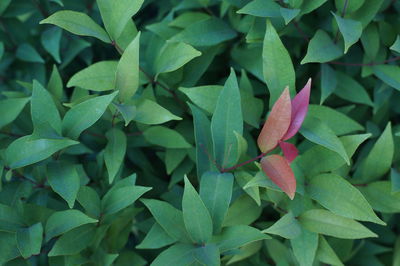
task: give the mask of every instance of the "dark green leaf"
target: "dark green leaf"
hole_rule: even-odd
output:
[[[41,223],[37,223],[27,228],[22,228],[18,230],[16,234],[17,244],[19,251],[20,251],[23,258],[26,259],[32,256],[33,255],[37,255],[40,253],[43,237],[43,228]]]
[[[307,53],[301,62],[301,64],[312,63],[312,62],[319,63],[323,63],[331,61],[343,55],[340,49],[332,40],[326,32],[322,30],[318,30],[310,41],[308,46]]]
[[[110,184],[112,183],[122,164],[123,164],[126,151],[127,141],[126,136],[124,132],[116,128],[112,128],[106,133],[107,141],[108,139],[107,145],[104,152],[104,159],[108,173],[108,179]]]

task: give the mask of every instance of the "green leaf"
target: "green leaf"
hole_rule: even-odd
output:
[[[114,41],[118,39],[122,33],[125,28],[127,24],[132,18],[139,10],[143,3],[143,0],[124,0],[116,2],[111,2],[107,0],[97,0],[98,7],[99,7],[102,19],[104,23],[106,29],[110,36]]]
[[[371,100],[369,95],[363,86],[354,79],[351,77],[343,73],[338,71],[337,73],[336,71],[337,79],[341,82],[338,82],[337,86],[334,92],[339,97],[352,102],[364,104],[371,106],[373,106],[373,102]]]
[[[391,176],[392,192],[393,194],[399,192],[400,192],[400,172],[393,168],[391,170],[390,178]]]
[[[284,20],[286,25],[287,25],[300,13],[300,9],[296,9],[282,8],[281,6],[280,11],[281,16],[285,19]]]
[[[0,113],[2,114],[0,117],[0,128],[1,128],[10,123],[14,121],[22,111],[27,103],[29,102],[30,98],[7,98],[9,99],[0,100]]]
[[[56,27],[52,27],[42,32],[41,41],[42,45],[47,52],[52,56],[57,63],[61,63],[60,52],[60,46],[62,34],[62,30]]]
[[[27,228],[22,228],[17,231],[16,234],[17,245],[20,252],[23,258],[26,259],[32,256],[32,255],[36,255],[40,254],[41,247],[43,238],[43,228],[41,223],[37,223]]]
[[[336,75],[335,70],[332,68],[327,64],[321,64],[321,95],[320,104],[322,104],[334,91],[338,83],[338,81]]]
[[[61,135],[61,119],[56,106],[51,95],[38,81],[34,80],[33,83],[33,88],[31,100],[31,113],[33,125],[36,137],[50,137],[52,132],[55,131],[59,135]],[[39,128],[41,128],[41,132],[38,132]]]
[[[293,64],[289,54],[279,37],[279,36],[272,24],[268,19],[267,22],[267,27],[264,39],[262,56],[263,60],[263,74],[270,93],[270,106],[272,106],[282,93],[284,89],[288,86],[292,96],[295,92],[295,74]]]
[[[356,11],[352,13],[350,17],[355,20],[359,21],[362,23],[363,27],[366,27],[374,18],[381,7],[384,1],[385,0],[371,0],[369,1],[365,1],[365,3]]]
[[[84,13],[73,11],[67,10],[63,10],[55,13],[40,22],[40,24],[52,24],[62,28],[74,34],[84,36],[89,36],[94,37],[103,41],[107,43],[111,43],[111,41],[107,34],[102,27],[101,27],[88,16]]]
[[[400,212],[400,193],[391,193],[391,185],[389,181],[378,181],[368,184],[367,186],[359,188],[366,198],[371,205],[374,210],[384,213],[396,213]]]
[[[71,209],[72,210],[59,211],[55,212],[48,218],[45,229],[46,242],[54,237],[65,233],[75,228],[85,224],[94,223],[98,222],[98,220],[89,217],[81,212],[77,210]]]
[[[400,90],[400,67],[396,65],[376,65],[378,66],[373,66],[373,71],[374,75],[375,75],[385,83],[390,86],[398,90]]]
[[[3,266],[7,262],[20,256],[22,256],[21,255],[17,247],[15,233],[5,232],[0,232],[0,246],[2,247],[0,250],[0,262]],[[0,3],[4,3],[2,2],[4,1],[0,2]]]
[[[313,265],[313,263],[316,253],[318,245],[318,234],[310,232],[310,231],[303,229],[298,237],[290,240],[293,251],[294,254],[300,266],[304,266]]]
[[[313,0],[309,1],[301,1],[303,2],[300,9],[301,9],[301,11],[300,15],[308,14],[309,13],[313,11],[318,8],[326,2],[328,1],[326,0]]]
[[[78,192],[80,188],[80,179],[77,171],[74,165],[69,164],[60,162],[54,162],[49,164],[47,168],[47,178],[51,188],[65,200],[70,208],[73,208]]]
[[[48,255],[49,257],[58,256],[72,255],[76,254],[80,252],[84,249],[88,247],[95,237],[96,231],[96,227],[91,224],[87,224],[74,229],[66,233],[59,238],[55,243]]]
[[[261,214],[262,208],[256,204],[252,198],[246,195],[242,195],[242,196],[236,199],[230,207],[226,216],[223,223],[223,227],[237,225],[248,225],[255,221]]]
[[[113,214],[127,207],[132,204],[140,197],[145,193],[151,189],[151,188],[139,186],[130,186],[118,188],[114,190],[110,190],[104,197],[102,200],[102,213],[106,215],[107,214]]]
[[[8,146],[5,153],[7,163],[10,168],[17,168],[26,166],[43,160],[49,157],[56,152],[60,150],[76,144],[78,144],[78,142],[68,139],[33,139],[31,135],[29,135],[17,139]]]
[[[195,261],[194,253],[193,252],[195,248],[193,245],[183,244],[179,243],[172,246],[160,253],[157,257],[151,264],[153,266],[163,266],[168,265],[181,266],[192,265]]]
[[[209,156],[209,154],[213,154],[213,146],[210,127],[211,127],[210,121],[204,113],[200,109],[193,105],[189,104],[193,117],[194,129],[196,148],[196,158],[197,174],[200,178],[206,171],[216,170],[216,166],[212,160]],[[217,223],[214,219],[214,227]],[[200,195],[201,193],[201,187],[200,189]],[[210,210],[210,214],[213,215],[211,212]]]
[[[400,53],[400,35],[397,35],[396,41],[393,44],[390,48],[391,50],[396,52],[399,53]]]
[[[77,86],[84,89],[88,90],[97,91],[104,91],[111,90],[115,89],[116,83],[116,79],[115,74],[117,70],[118,61],[101,61],[96,63],[95,63],[84,69],[74,74],[67,83],[67,87],[72,87]]]
[[[315,200],[324,207],[336,214],[345,217],[363,221],[373,222],[378,224],[385,225],[385,223],[376,216],[368,202],[364,197],[359,190],[358,190],[343,178],[335,174],[322,174],[312,178],[307,187],[307,192],[310,197]]]
[[[364,127],[357,122],[340,112],[326,106],[314,105],[309,105],[308,115],[315,117],[322,121],[326,124],[331,128],[335,135],[344,135],[358,131],[364,130]]]
[[[283,216],[271,226],[261,232],[271,234],[282,236],[281,237],[288,239],[294,239],[298,237],[302,234],[302,230],[300,225],[299,223],[294,216],[292,212],[289,212]]]
[[[208,242],[211,238],[213,230],[213,225],[211,217],[209,212],[202,200],[185,175],[184,179],[185,183],[184,192],[182,202],[183,217],[186,229],[187,229],[188,233],[195,243],[204,244]]]
[[[301,62],[301,64],[311,63],[315,62],[316,63],[323,63],[331,61],[341,56],[342,53],[339,47],[335,45],[335,44],[326,32],[322,30],[318,30],[310,41],[308,47],[306,55]]]
[[[237,11],[237,13],[242,14],[246,14],[254,16],[263,17],[280,17],[280,7],[275,1],[271,0],[253,0],[246,5],[241,9]]]
[[[111,128],[106,134],[107,140],[108,140],[107,145],[104,151],[104,159],[108,173],[108,179],[110,184],[112,183],[121,166],[123,164],[127,146],[127,141],[125,133],[119,129],[115,128]]]
[[[227,227],[222,230],[221,234],[214,236],[212,242],[216,242],[221,252],[225,252],[231,250],[241,247],[252,242],[271,238],[268,235],[264,234],[257,229],[246,225],[238,225],[232,226]]]
[[[357,168],[354,175],[355,182],[368,182],[373,181],[378,179],[388,172],[391,166],[394,154],[394,146],[391,125],[391,123],[388,123],[384,131],[374,145],[371,150],[366,157]]]
[[[81,133],[86,129],[93,125],[103,114],[106,110],[108,106],[116,96],[118,92],[114,92],[114,93],[102,96],[100,96],[87,100],[72,107],[65,115],[62,122],[63,133],[68,136],[74,139],[78,138]]]
[[[155,72],[157,73],[156,77],[160,74],[174,71],[180,68],[193,59],[201,55],[201,52],[195,49],[191,46],[183,42],[167,42],[161,49],[159,54],[155,62]]]
[[[87,214],[92,217],[99,218],[100,214],[101,205],[100,198],[97,192],[92,188],[88,186],[81,186],[80,188],[76,199],[79,203],[84,209],[86,213]]]
[[[118,91],[119,89],[119,99],[121,102],[125,102],[130,99],[136,92],[139,86],[139,57],[140,35],[140,31],[136,36],[134,40],[130,43],[123,53],[117,67],[116,72],[116,82],[115,86]]]
[[[119,113],[121,113],[122,116],[125,122],[125,127],[135,118],[137,111],[137,110],[136,106],[127,104],[123,104],[113,103],[114,105],[117,109]]]
[[[170,129],[166,127],[158,126],[152,126],[154,127],[150,127],[143,132],[144,137],[149,143],[167,148],[190,148],[191,146],[184,138],[181,134],[174,130]]]
[[[235,164],[237,159],[235,154],[237,154],[238,146],[235,134],[235,132],[241,135],[243,134],[243,120],[242,115],[240,94],[236,77],[234,70],[231,68],[231,73],[224,86],[224,87],[219,96],[216,108],[211,121],[211,134],[212,134],[214,157],[217,164],[221,167],[229,167]]]
[[[138,245],[135,247],[138,249],[156,249],[161,248],[174,243],[176,242],[176,239],[170,237],[165,231],[158,223],[154,223],[154,224],[146,235],[142,242]]]
[[[62,79],[58,70],[56,66],[54,64],[53,67],[51,75],[47,85],[47,87],[52,96],[59,100],[61,100],[63,96],[63,84]]]
[[[209,214],[211,215],[213,227],[213,232],[217,234],[220,230],[223,222],[228,210],[232,195],[233,182],[234,176],[230,173],[206,172],[201,176],[200,189],[200,196],[208,210]]]
[[[371,237],[377,237],[377,235],[365,227],[361,224],[351,219],[339,216],[332,213],[326,210],[318,209],[313,209],[307,211],[298,217],[300,222],[306,229],[319,234],[327,235],[339,238],[350,239],[357,239]]]
[[[0,2],[0,15],[5,11],[11,2],[11,0],[4,0]]]
[[[138,101],[136,105],[136,115],[133,120],[137,122],[149,125],[153,125],[160,124],[173,120],[181,120],[183,119],[173,114],[168,110],[163,107],[157,103],[153,101],[145,99],[141,99],[143,100]]]
[[[378,28],[376,24],[375,23],[371,23],[365,28],[361,37],[361,43],[368,59],[370,60],[374,60],[379,51],[380,47],[380,38]]]
[[[300,131],[303,136],[307,139],[326,148],[336,152],[345,160],[347,164],[350,164],[349,158],[343,145],[333,131],[324,123],[320,120],[311,116],[307,116]]]
[[[44,63],[44,61],[43,59],[34,47],[27,43],[23,43],[19,45],[16,52],[16,57],[21,60],[24,61],[34,63]]]
[[[190,45],[197,46],[209,46],[216,45],[222,42],[235,38],[238,34],[228,26],[223,20],[214,17],[209,19],[199,21],[188,26],[182,31],[173,37],[172,36],[171,41],[178,41],[186,43]],[[204,36],[208,36],[205,39]]]
[[[316,258],[321,262],[337,266],[343,266],[343,264],[335,252],[329,244],[321,234],[319,237],[318,250],[317,248]]]
[[[340,31],[344,39],[344,53],[346,54],[348,50],[352,45],[358,41],[361,36],[363,27],[362,28],[362,24],[358,21],[343,18],[332,12],[338,25]]]
[[[180,240],[182,242],[190,242],[188,236],[187,232],[185,228],[182,211],[178,210],[168,203],[162,201],[151,199],[140,199],[149,210],[157,222],[165,231],[169,236],[176,240]]]
[[[217,245],[213,244],[206,244],[208,245],[201,246],[196,248],[193,252],[196,263],[198,263],[201,265],[219,266],[221,265],[220,252]]]
[[[210,86],[203,86],[188,88],[186,88],[182,87],[178,89],[185,94],[194,104],[206,111],[210,114],[214,113],[217,104],[218,98],[223,88],[223,86],[212,85]]]
[[[167,149],[165,153],[165,164],[168,176],[169,175],[178,167],[178,165],[184,160],[186,156],[187,155],[185,151],[181,149]]]

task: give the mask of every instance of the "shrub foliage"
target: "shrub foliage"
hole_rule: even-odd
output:
[[[399,215],[400,211],[400,106],[400,2],[389,0],[59,0],[1,0],[0,6],[0,265],[7,265],[259,265],[400,265]]]

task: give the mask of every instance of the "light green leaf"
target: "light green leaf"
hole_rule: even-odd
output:
[[[71,230],[60,237],[55,243],[48,255],[49,257],[58,256],[73,255],[78,253],[89,246],[95,237],[96,231],[96,227],[91,224],[87,224]]]
[[[318,245],[318,234],[310,232],[310,231],[303,229],[302,228],[300,236],[290,240],[293,251],[293,252],[300,266],[304,266],[313,265],[313,263],[316,253]]]
[[[294,216],[292,212],[289,212],[283,216],[273,224],[273,225],[266,229],[261,232],[271,234],[282,236],[281,237],[288,239],[294,239],[298,237],[299,237],[302,232],[301,226]]]
[[[47,168],[47,178],[49,183],[53,190],[58,194],[67,202],[69,207],[73,208],[78,192],[80,188],[80,179],[77,171],[74,165],[69,164],[60,162],[54,162],[49,164]]]
[[[293,9],[285,8],[281,7],[280,9],[280,13],[281,15],[284,19],[285,20],[285,24],[287,25],[300,13],[300,9]]]
[[[199,21],[188,26],[182,31],[173,37],[172,36],[171,41],[178,41],[186,43],[195,46],[209,46],[216,45],[222,42],[232,39],[238,34],[228,26],[223,20],[214,17],[209,19]],[[205,39],[204,36],[208,36]]]
[[[43,227],[41,223],[37,223],[27,228],[22,228],[17,231],[16,234],[17,245],[19,250],[20,251],[23,258],[26,259],[32,256],[32,255],[36,255],[40,254],[41,247],[43,238]]]
[[[185,94],[191,101],[199,107],[206,111],[210,114],[214,113],[215,108],[218,100],[218,98],[223,88],[223,86],[213,85],[209,85],[211,86],[203,86],[188,88],[180,87],[179,90]]]
[[[69,136],[74,139],[78,138],[81,132],[93,125],[103,114],[106,110],[108,106],[115,97],[118,92],[114,92],[114,93],[89,99],[72,107],[65,115],[62,122],[63,133],[67,136]]]
[[[190,242],[189,237],[185,228],[182,211],[178,210],[168,203],[162,201],[151,199],[140,199],[149,210],[157,222],[165,231],[169,236],[176,240],[180,240],[182,242]]]
[[[43,59],[33,46],[27,43],[23,43],[19,45],[16,52],[16,57],[21,60],[23,61],[35,63],[44,63],[44,61]]]
[[[236,77],[234,70],[231,68],[231,73],[224,86],[224,87],[219,96],[216,108],[211,121],[211,134],[212,134],[214,157],[218,166],[229,167],[235,164],[237,159],[235,154],[237,154],[238,146],[234,131],[239,134],[243,134],[243,120],[242,115],[240,94]]]
[[[306,55],[301,62],[301,64],[311,63],[315,62],[316,63],[323,63],[331,61],[343,55],[340,49],[332,40],[326,32],[322,30],[318,30],[310,41],[308,47]]]
[[[184,138],[181,134],[174,130],[170,129],[166,127],[158,126],[152,126],[154,127],[150,127],[143,132],[144,137],[149,143],[167,148],[190,148],[191,146]]]
[[[373,66],[373,73],[386,84],[400,91],[400,67],[396,65],[376,65],[378,66]]]
[[[248,225],[255,221],[261,214],[262,208],[256,204],[254,200],[250,197],[245,194],[236,199],[233,203],[229,208],[226,216],[223,223],[223,227],[237,225]]]
[[[106,194],[102,200],[102,213],[106,215],[107,214],[113,214],[127,207],[132,204],[140,197],[145,193],[151,189],[151,188],[139,186],[126,186],[128,187],[123,187],[111,190]]]
[[[398,53],[400,53],[400,35],[397,35],[396,41],[393,44],[390,48],[392,50]]]
[[[316,105],[309,105],[308,115],[315,117],[322,121],[326,124],[331,128],[335,135],[344,135],[358,131],[364,130],[364,127],[357,122],[350,118],[344,114],[331,108],[326,106]]]
[[[40,22],[40,24],[52,24],[62,28],[74,34],[85,36],[89,36],[97,38],[107,43],[111,43],[111,41],[104,29],[95,22],[87,15],[83,13],[75,11],[66,10],[62,10],[55,13]]]
[[[339,238],[350,239],[357,239],[371,237],[377,237],[377,235],[361,224],[351,219],[336,215],[326,210],[320,209],[313,209],[307,211],[299,216],[299,221],[306,229],[319,234],[327,235]]]
[[[156,249],[161,248],[174,243],[176,242],[176,239],[170,237],[165,231],[158,223],[154,223],[154,224],[146,235],[142,242],[134,248],[141,249]]]
[[[126,153],[127,141],[125,133],[119,129],[115,128],[111,128],[106,134],[107,140],[108,140],[107,145],[104,151],[104,159],[108,173],[108,179],[110,184],[112,183],[115,177],[124,161],[125,153]]]
[[[10,144],[7,148],[5,154],[7,163],[10,168],[17,168],[29,165],[43,160],[49,157],[56,152],[60,150],[73,145],[78,144],[78,142],[68,139],[32,139],[32,135],[28,135],[23,137],[19,138]]]
[[[206,243],[210,240],[213,232],[213,225],[211,217],[209,212],[199,195],[189,181],[185,175],[184,179],[185,183],[184,192],[182,202],[183,217],[186,229],[187,229],[188,233],[195,243],[204,245]]]
[[[279,36],[272,24],[268,19],[267,22],[267,27],[264,39],[262,56],[263,60],[263,74],[270,93],[270,106],[272,106],[279,97],[287,85],[292,95],[295,93],[295,74],[293,65],[289,54],[279,37]]]
[[[30,98],[7,98],[9,99],[0,100],[0,113],[2,114],[0,117],[0,128],[1,128],[10,123],[14,121],[22,111],[27,103],[29,102]]]
[[[121,0],[116,2],[112,1],[104,0],[96,0],[106,29],[110,36],[114,41],[118,39],[125,28],[127,24],[137,12],[138,12],[144,1],[145,0]]]
[[[71,209],[72,210],[59,211],[55,212],[48,218],[45,229],[46,242],[52,238],[67,232],[75,228],[85,224],[94,223],[98,222],[98,220],[89,217],[81,212],[77,210]]]
[[[140,35],[140,31],[136,36],[134,40],[130,43],[123,53],[117,67],[116,72],[116,83],[115,85],[116,89],[120,91],[119,96],[120,101],[124,102],[132,98],[132,97],[136,92],[139,86],[139,57]]]
[[[208,210],[209,214],[211,215],[213,227],[213,232],[217,234],[220,230],[223,222],[228,210],[232,195],[233,182],[234,176],[230,173],[206,172],[201,176],[200,187],[200,196]]]
[[[50,78],[47,85],[47,88],[52,95],[54,97],[59,100],[61,100],[63,96],[63,84],[62,79],[56,65],[53,65],[53,67]]]
[[[168,110],[163,107],[157,103],[153,101],[145,99],[141,99],[136,104],[136,115],[133,120],[137,122],[149,125],[153,125],[160,124],[173,120],[181,120],[183,119],[173,114]]]
[[[180,68],[187,63],[193,59],[201,55],[201,52],[195,49],[191,46],[183,42],[167,42],[161,49],[159,54],[155,62],[155,71],[158,75],[162,73],[172,72]]]
[[[237,11],[237,13],[242,14],[246,14],[254,16],[263,17],[280,17],[280,7],[275,1],[271,0],[253,0],[246,5],[241,9]]]
[[[385,223],[376,216],[368,202],[364,197],[359,190],[358,190],[342,177],[334,174],[322,174],[312,178],[307,187],[307,191],[309,196],[323,206],[334,213],[345,217],[363,221],[373,222],[378,224],[385,225]]]
[[[347,164],[350,164],[349,158],[343,145],[339,139],[329,127],[324,123],[320,120],[311,116],[307,116],[300,131],[302,135],[310,141],[325,147],[337,153],[345,160]]]
[[[374,210],[384,213],[396,213],[400,212],[400,193],[392,193],[391,189],[392,190],[390,181],[378,181],[369,184],[363,187],[359,187],[360,190],[364,195]]]
[[[58,135],[61,135],[61,119],[57,108],[53,100],[53,98],[50,94],[38,81],[34,80],[33,83],[33,88],[31,100],[31,113],[34,130],[36,137],[50,137],[54,130]],[[39,128],[41,132],[38,132]]]
[[[77,86],[84,89],[88,90],[97,91],[104,91],[111,90],[115,89],[116,83],[116,78],[115,74],[117,70],[118,61],[101,61],[91,65],[84,69],[74,74],[67,83],[67,87],[72,87]]]
[[[340,31],[343,37],[345,46],[344,47],[344,53],[346,54],[348,50],[352,45],[358,41],[361,36],[363,27],[362,28],[362,24],[358,21],[343,18],[332,12],[338,25]]]
[[[367,156],[361,163],[357,168],[354,174],[355,182],[363,182],[361,183],[377,180],[389,171],[391,166],[394,154],[394,146],[391,125],[389,122],[384,131],[377,141],[374,145],[372,149]]]
[[[321,262],[337,266],[342,266],[344,265],[339,258],[335,252],[329,244],[321,234],[319,237],[318,250],[317,248],[316,258]]]

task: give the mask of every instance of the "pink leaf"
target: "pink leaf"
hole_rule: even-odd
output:
[[[261,161],[261,165],[264,172],[272,181],[288,195],[290,199],[294,198],[296,190],[296,180],[293,172],[289,164],[286,159],[279,155],[272,155],[264,157]]]
[[[280,146],[283,152],[284,157],[285,157],[288,162],[289,163],[290,163],[298,156],[298,152],[297,148],[293,144],[285,142],[279,142],[279,146]]]
[[[292,105],[291,122],[288,130],[282,140],[287,140],[294,136],[299,130],[304,120],[308,110],[310,94],[311,84],[311,78],[310,78],[305,86],[295,97],[292,101]]]
[[[281,139],[286,133],[288,129],[291,122],[291,105],[289,90],[290,89],[286,88],[285,89],[279,98],[275,103],[266,122],[265,123],[258,138],[257,142],[260,149],[263,153],[270,151],[276,147]]]

